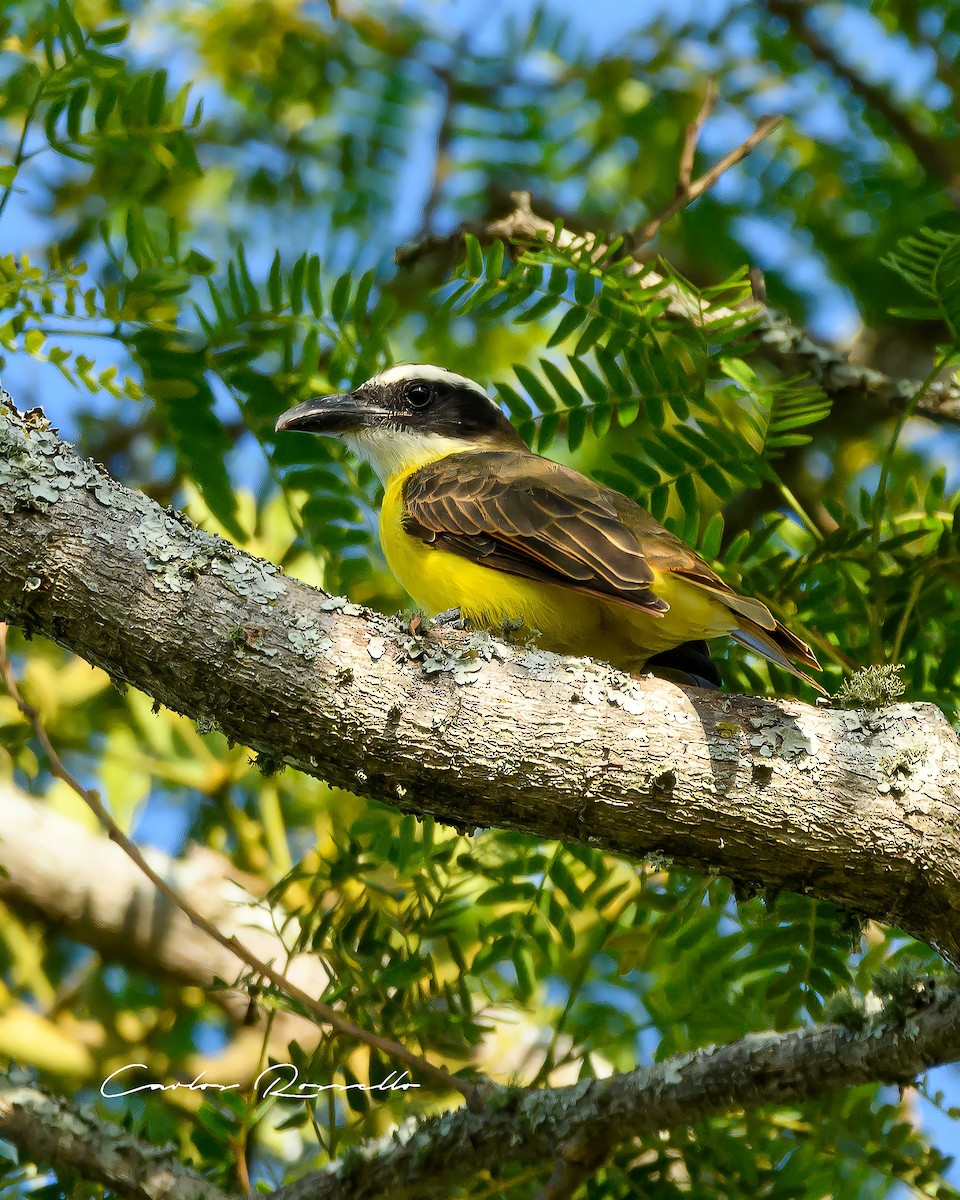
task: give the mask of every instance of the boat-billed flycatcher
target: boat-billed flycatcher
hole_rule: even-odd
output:
[[[379,530],[386,561],[413,600],[432,615],[455,607],[472,623],[492,629],[518,619],[541,635],[541,646],[563,653],[592,656],[634,672],[650,659],[685,643],[726,635],[817,687],[790,659],[819,670],[813,651],[775,619],[763,602],[737,594],[692,550],[627,497],[530,451],[502,412],[477,383],[445,369],[426,365],[404,365],[385,370],[350,393],[321,396],[296,405],[280,417],[275,428],[339,436],[377,471],[385,488]]]

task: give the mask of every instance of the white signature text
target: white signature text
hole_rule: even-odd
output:
[[[359,1091],[382,1093],[415,1089],[421,1085],[409,1081],[408,1073],[392,1072],[377,1083],[334,1083],[322,1084],[300,1081],[298,1068],[292,1062],[269,1066],[256,1077],[252,1091],[264,1098],[299,1100],[311,1099],[330,1091]],[[152,1081],[130,1085],[137,1072],[148,1072],[149,1068],[143,1063],[129,1063],[119,1068],[104,1079],[100,1087],[100,1094],[105,1098],[119,1098],[143,1092],[200,1091],[223,1092],[242,1089],[239,1083],[219,1083],[204,1081],[204,1071],[188,1082],[161,1083]]]

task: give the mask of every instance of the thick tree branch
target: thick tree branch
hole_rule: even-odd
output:
[[[104,958],[180,983],[203,987],[238,1022],[248,1023],[251,1016],[247,989],[216,987],[218,978],[229,983],[252,973],[241,959],[201,931],[165,896],[159,893],[119,846],[0,781],[0,900],[28,919],[39,919],[64,934],[97,950]],[[199,847],[186,859],[174,859],[152,848],[148,860],[176,891],[190,896],[193,904],[229,938],[235,937],[259,957],[284,969],[287,976],[312,995],[322,995],[329,981],[321,959],[304,953],[290,960],[290,951],[276,930],[284,924],[284,913],[273,911],[244,888],[231,864],[215,852]],[[294,1012],[274,1014],[270,1047],[282,1054],[293,1039],[308,1047],[320,1036],[315,1024]],[[224,1065],[227,1073],[239,1069],[232,1055]]]
[[[557,1161],[546,1195],[564,1196],[566,1184],[589,1174],[619,1144],[664,1129],[695,1124],[721,1114],[771,1105],[793,1105],[865,1083],[910,1084],[929,1067],[960,1059],[960,996],[955,987],[921,979],[910,994],[901,994],[855,1032],[835,1024],[782,1033],[752,1034],[722,1047],[710,1047],[603,1080],[589,1079],[563,1088],[496,1090],[480,1103],[419,1122],[412,1121],[273,1194],[274,1200],[394,1200],[439,1195],[463,1179],[500,1166],[548,1166]],[[0,1133],[36,1161],[75,1170],[137,1200],[166,1200],[166,1196],[197,1200],[224,1200],[222,1193],[175,1163],[169,1156],[32,1089],[0,1082]]]
[[[602,847],[638,858],[657,850],[688,866],[815,894],[906,929],[960,963],[960,934],[954,914],[960,907],[960,755],[954,731],[933,705],[895,705],[875,715],[814,708],[795,702],[684,691],[662,681],[634,679],[599,664],[502,646],[483,635],[447,633],[413,637],[396,621],[363,611],[281,576],[280,572],[108,479],[95,465],[84,462],[38,418],[22,418],[7,408],[0,421],[0,616],[54,640],[180,712],[215,722],[229,737],[318,777],[412,811],[469,827],[493,825]]]
[[[69,1107],[66,1103],[32,1088],[16,1086],[0,1077],[0,1134],[23,1151],[23,1157],[38,1163],[76,1172],[84,1179],[106,1184],[114,1194],[134,1200],[227,1200],[226,1194],[177,1161],[171,1148],[161,1149],[140,1142],[115,1125]]]
[[[809,376],[836,403],[850,404],[867,399],[876,407],[898,413],[917,392],[919,380],[892,378],[877,370],[850,362],[845,352],[821,345],[777,310],[763,305],[758,307],[757,353],[787,376]],[[554,239],[555,223],[534,213],[529,192],[513,192],[514,210],[493,222],[466,224],[448,236],[427,238],[399,248],[394,258],[398,265],[410,265],[425,256],[460,242],[464,232],[472,233],[484,242],[499,238],[509,243],[525,245]],[[644,261],[640,255],[635,268],[645,286],[657,288],[670,298],[669,311],[678,318],[700,327],[731,317],[731,311],[721,305],[693,305]],[[960,424],[960,385],[952,375],[933,383],[917,406],[916,412],[934,420]],[[602,262],[609,249],[594,233],[562,229],[557,240],[559,245],[581,247],[595,262]]]

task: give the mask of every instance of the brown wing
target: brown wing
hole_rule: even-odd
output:
[[[406,482],[404,526],[408,534],[480,564],[530,579],[563,584],[575,590],[638,608],[658,617],[670,606],[653,592],[654,571],[673,573],[710,592],[737,617],[738,627],[731,636],[819,688],[790,662],[791,656],[819,670],[813,650],[778,622],[761,601],[737,594],[689,547],[661,526],[647,512],[619,492],[601,487],[576,471],[529,453],[510,451],[478,451],[447,456],[413,473]]]
[[[408,534],[480,564],[531,579],[564,584],[576,590],[625,603],[659,616],[669,608],[651,589],[654,576],[638,538],[624,522],[613,499],[624,500],[574,471],[534,455],[511,451],[480,451],[447,456],[415,472],[406,482],[404,527]]]

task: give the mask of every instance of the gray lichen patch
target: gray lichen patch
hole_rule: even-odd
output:
[[[442,647],[433,647],[422,656],[423,673],[428,676],[443,674],[449,675],[459,687],[476,681],[483,667],[483,663],[469,647],[465,649],[449,649]]]
[[[313,620],[306,613],[299,613],[287,628],[287,639],[295,653],[307,661],[312,662],[323,656],[328,655],[333,645],[331,638],[319,628]]]
[[[771,759],[777,757],[787,761],[799,770],[809,770],[813,768],[815,759],[821,748],[820,739],[812,727],[810,715],[803,713],[792,717],[786,723],[782,713],[772,708],[767,715],[749,718],[749,725],[754,731],[748,738],[750,746],[754,748],[761,758]]]
[[[362,616],[366,610],[360,605],[349,601],[345,596],[327,596],[320,605],[321,610],[327,612],[338,612],[346,616]]]
[[[199,530],[185,528],[176,515],[151,507],[141,513],[139,521],[131,526],[127,534],[126,548],[141,558],[157,590],[184,594],[194,588],[198,577],[207,574],[218,576],[233,593],[252,600],[264,608],[274,603],[285,590],[279,577],[279,567],[243,554],[223,539]]]
[[[589,677],[581,673],[579,683],[571,698],[577,702],[592,705],[611,705],[633,715],[642,715],[647,707],[641,684],[614,668],[607,668],[591,661],[594,671]],[[582,660],[561,659],[568,673],[577,675]]]
[[[477,640],[479,635],[473,634],[464,645],[451,646],[428,635],[429,627],[421,633],[422,625],[412,632],[412,624],[405,621],[392,621],[385,639],[376,634],[369,642],[368,651],[375,661],[382,656],[380,643],[389,640],[395,646],[397,659],[420,663],[425,677],[449,677],[460,687],[477,681],[485,663],[491,659],[489,638]]]
[[[85,486],[93,471],[92,466],[68,451],[45,419],[35,413],[22,416],[14,410],[6,393],[0,393],[0,512],[12,513],[21,508],[45,511],[78,485]]]
[[[250,599],[264,607],[273,604],[286,590],[279,577],[281,570],[274,564],[242,554],[228,542],[201,532],[200,537],[207,539],[217,548],[210,565],[211,573],[221,578],[229,588],[237,594]]]

